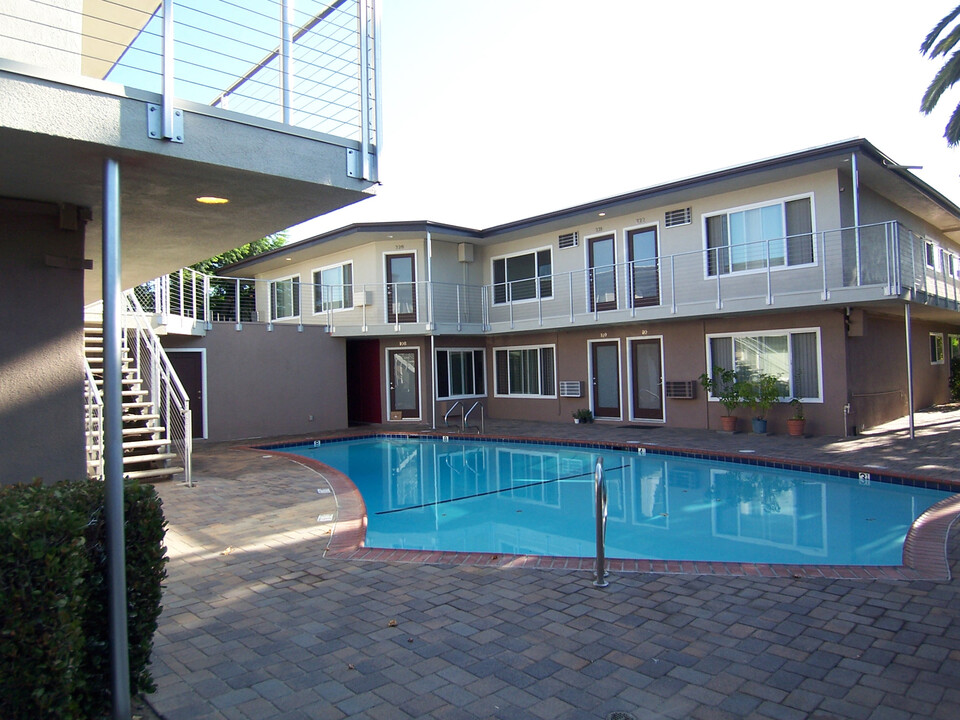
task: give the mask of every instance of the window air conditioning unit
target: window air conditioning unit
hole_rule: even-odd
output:
[[[582,396],[582,385],[581,381],[560,381],[560,396],[565,397],[578,398]]]
[[[358,290],[353,292],[353,306],[358,307],[369,306],[373,304],[373,292],[369,290]]]
[[[577,230],[569,233],[563,234],[558,237],[559,249],[565,249],[577,247],[579,238]]]

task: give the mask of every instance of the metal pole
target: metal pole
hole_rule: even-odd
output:
[[[605,578],[608,574],[605,561],[605,536],[607,509],[607,492],[603,472],[603,460],[602,456],[597,459],[595,471],[595,503],[596,525],[596,565],[594,585],[598,587],[606,587],[608,583]]]
[[[431,388],[432,420],[432,429],[436,431],[437,403],[437,393],[436,389],[438,385],[436,381],[437,373],[437,368],[435,348],[435,335],[431,332],[430,341],[431,363]]]
[[[913,379],[912,360],[911,337],[911,308],[909,302],[905,306],[905,315],[906,355],[907,385],[909,433],[911,439],[915,439],[914,411],[913,402]]]
[[[164,138],[169,139],[174,138],[174,109],[173,105],[174,93],[174,19],[173,0],[163,0],[162,73],[162,99],[161,104],[162,120],[162,133]]]
[[[281,46],[280,61],[281,69],[280,78],[281,86],[282,120],[284,124],[291,124],[292,89],[293,77],[292,47],[294,0],[282,0],[281,29]]]
[[[362,178],[366,180],[371,180],[369,151],[370,141],[369,65],[370,58],[369,39],[368,0],[359,0],[358,14],[359,46],[360,59],[359,68],[359,74],[360,126],[360,143]]]
[[[129,661],[127,627],[123,490],[121,342],[121,322],[120,183],[119,162],[109,157],[104,164],[102,255],[104,375],[104,451],[105,511],[107,551],[108,608],[111,672],[112,720],[129,720],[131,712],[129,678]]]
[[[857,286],[861,286],[861,246],[859,203],[859,179],[856,153],[852,153],[851,158],[853,208],[854,217],[855,235]]]
[[[382,154],[383,142],[381,72],[381,48],[380,35],[381,13],[379,0],[372,0],[373,4],[374,50],[374,67],[375,133],[376,141],[375,145],[377,158]],[[378,162],[372,167],[372,175],[369,179],[375,182],[378,181]]]

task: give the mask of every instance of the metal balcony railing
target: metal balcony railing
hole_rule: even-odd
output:
[[[324,134],[329,141],[351,141],[352,146],[375,155],[379,139],[379,25],[377,0],[190,0],[95,0],[65,4],[39,0],[25,0],[0,7],[0,59],[56,73],[59,78],[72,75],[114,82],[125,87],[157,93],[164,98],[164,114],[169,103],[185,101]]]
[[[153,281],[137,290],[143,306],[161,316],[178,315],[203,322],[324,324],[330,332],[370,333],[401,332],[499,332],[578,323],[615,322],[759,310],[769,306],[794,307],[899,297],[960,310],[960,255],[943,254],[931,264],[926,240],[898,223],[890,222],[820,232],[729,247],[680,253],[484,286],[442,282],[380,283],[316,285],[291,279],[273,281],[205,276],[188,269]]]

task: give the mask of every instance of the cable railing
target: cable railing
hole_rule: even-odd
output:
[[[63,4],[40,0],[25,0],[0,10],[0,45],[5,59],[46,70],[108,81],[212,108],[218,108],[360,144],[360,148],[374,154],[379,138],[379,25],[377,0],[152,0]]]
[[[320,324],[330,333],[457,332],[478,334],[600,322],[629,322],[637,319],[695,316],[778,307],[785,308],[903,296],[960,310],[960,255],[939,254],[929,262],[928,241],[893,221],[675,254],[486,285],[418,281],[414,282],[319,284],[301,282],[299,275],[278,280],[214,277],[187,270],[148,283],[136,291],[145,306],[160,315],[177,315],[203,322]]]
[[[126,346],[134,361],[144,387],[149,388],[151,398],[160,416],[160,436],[168,441],[172,452],[176,454],[183,467],[187,486],[192,487],[192,417],[188,397],[162,346],[134,292],[128,291],[123,294],[123,322]]]
[[[87,457],[87,476],[92,479],[102,479],[104,470],[104,440],[103,409],[104,405],[101,391],[95,379],[92,369],[88,360],[84,357],[85,375],[84,384],[85,406],[85,426]]]

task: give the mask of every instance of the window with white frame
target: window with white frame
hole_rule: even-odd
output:
[[[932,269],[936,269],[936,262],[937,254],[935,245],[928,240],[925,244],[925,262],[926,266]]]
[[[437,399],[446,399],[485,396],[485,374],[484,351],[480,349],[438,349],[436,353],[437,373]]]
[[[348,309],[353,307],[352,287],[352,262],[344,263],[324,268],[313,272],[314,296],[314,313],[320,313],[335,310]]]
[[[929,333],[930,343],[930,363],[936,365],[944,364],[944,338],[942,333]]]
[[[770,267],[780,267],[810,264],[814,262],[812,200],[809,196],[731,210],[704,216],[705,245],[707,250],[707,276],[713,276],[767,268],[768,259]]]
[[[499,396],[556,397],[555,347],[550,346],[530,347],[498,348],[494,350],[495,370],[495,394]]]
[[[741,379],[748,379],[759,372],[772,375],[781,381],[784,393],[782,400],[788,400],[794,397],[811,401],[821,401],[821,352],[819,331],[815,329],[798,330],[777,330],[758,333],[744,333],[707,336],[708,373],[712,378],[719,368],[735,371]]]
[[[503,304],[513,301],[552,297],[552,249],[546,248],[529,252],[494,258],[492,262],[493,292],[493,304]]]
[[[270,314],[271,320],[280,320],[300,316],[300,276],[296,275],[287,278],[271,281],[269,286],[270,294]]]

